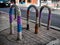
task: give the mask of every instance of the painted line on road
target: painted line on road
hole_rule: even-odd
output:
[[[60,28],[55,26],[50,26],[51,29],[52,27],[52,29],[60,31]],[[46,27],[48,25],[44,23],[42,23],[40,24]],[[36,21],[30,19],[30,22],[35,23]],[[26,18],[22,17],[22,19],[26,20]],[[6,13],[7,14],[9,13],[2,11],[0,11]]]

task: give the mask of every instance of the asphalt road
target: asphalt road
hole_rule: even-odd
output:
[[[56,10],[54,14],[53,12],[51,15],[51,25],[54,26],[59,27],[60,29],[60,15],[59,14],[55,14],[58,12]],[[42,19],[41,20],[42,22],[47,24],[48,14],[46,13],[42,13]],[[35,20],[35,12],[30,12],[30,18],[31,20]],[[0,8],[0,11],[3,11],[9,13],[9,8]],[[26,18],[26,10],[21,10],[22,14],[22,17]],[[45,10],[45,12],[46,12],[46,11]]]

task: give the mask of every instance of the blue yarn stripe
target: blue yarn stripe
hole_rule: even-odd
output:
[[[10,8],[9,15],[12,15],[12,8]]]
[[[22,25],[18,24],[17,26],[18,32],[22,32]]]

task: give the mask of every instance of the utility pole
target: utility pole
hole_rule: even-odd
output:
[[[41,6],[41,0],[40,1],[40,8]]]

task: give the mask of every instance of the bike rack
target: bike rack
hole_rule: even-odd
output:
[[[13,21],[14,20],[12,14],[13,16],[13,12],[12,11],[14,7],[16,10],[17,22],[17,33],[18,31],[17,36],[17,40],[21,40],[22,38],[22,24],[21,13],[20,8],[16,5],[12,5],[10,8],[9,14],[10,26],[10,34],[14,34],[14,30]]]
[[[41,7],[40,10],[39,21],[39,26],[40,28],[41,20],[41,13],[44,8],[44,7],[48,8],[49,14],[48,15],[48,19],[47,30],[49,30],[50,23],[51,11],[51,9],[47,6],[45,5]]]
[[[31,5],[30,5],[27,10],[27,30],[29,30],[29,18],[30,8],[32,8],[33,7],[36,11],[36,18],[35,29],[35,34],[39,33],[38,32],[38,25],[37,21],[38,17],[38,11],[36,7],[37,6]]]

